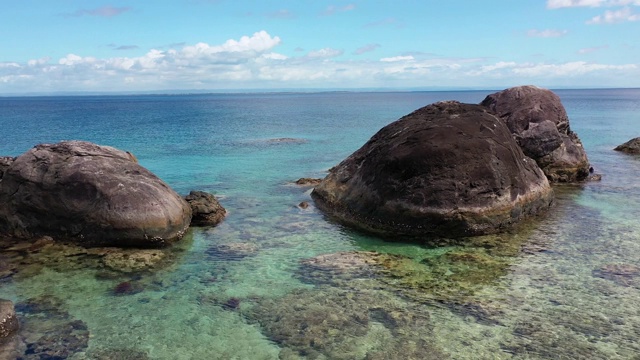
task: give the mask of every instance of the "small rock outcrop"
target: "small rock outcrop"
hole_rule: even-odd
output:
[[[586,153],[579,138],[570,128],[569,119],[559,97],[551,91],[533,86],[520,86],[507,89],[488,96],[480,103],[505,122],[524,153],[535,160],[551,182],[579,182],[587,180],[590,166]]]
[[[8,337],[19,329],[19,324],[18,319],[15,313],[14,305],[11,301],[0,299],[0,343],[2,343],[2,340]]]
[[[313,178],[301,178],[295,181],[296,186],[297,185],[302,186],[315,186],[319,184],[322,180],[323,179]]]
[[[181,238],[190,224],[191,210],[188,204],[164,182],[152,173],[138,164],[131,154],[114,148],[81,141],[66,141],[55,144],[44,144],[38,145],[15,159],[5,171],[0,184],[0,231],[15,237],[26,238],[47,235],[88,245],[100,244],[117,246],[156,247]]]
[[[384,127],[363,146],[331,170],[328,176],[313,190],[312,195],[318,207],[345,223],[373,232],[391,236],[402,235],[460,237],[498,232],[510,227],[522,219],[545,210],[553,203],[553,192],[546,177],[534,161],[524,155],[504,123],[481,106],[449,101],[426,106]]]
[[[639,137],[632,139],[627,142],[616,147],[614,150],[617,151],[623,152],[629,154],[640,154],[640,137]]]
[[[220,223],[225,217],[227,213],[225,209],[212,194],[201,191],[191,191],[190,194],[185,197],[185,199],[190,205],[192,212],[192,216],[191,225],[196,226],[214,226]]]
[[[11,164],[16,159],[12,157],[0,157],[0,180],[2,179],[4,172],[8,169]]]

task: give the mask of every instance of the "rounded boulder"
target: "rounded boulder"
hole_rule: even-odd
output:
[[[157,247],[181,238],[189,225],[191,217],[191,207],[162,180],[139,164],[131,153],[109,147],[81,141],[66,141],[55,144],[44,144],[38,145],[15,159],[5,171],[0,184],[0,229],[13,236],[27,238],[44,235],[75,241],[87,245],[103,245],[143,247]]]
[[[585,151],[581,142],[576,133],[571,130],[568,116],[560,98],[550,90],[528,85],[510,88],[487,96],[481,103],[497,116],[504,121],[520,146],[525,154],[535,160],[551,182],[580,182],[588,179],[590,165]]]
[[[553,192],[546,177],[534,161],[524,155],[505,124],[481,106],[449,101],[426,106],[384,127],[363,146],[331,170],[328,175],[313,191],[312,195],[318,207],[341,221],[367,231],[392,236],[430,236],[451,238],[494,233],[507,229],[527,217],[546,210],[553,203]]]

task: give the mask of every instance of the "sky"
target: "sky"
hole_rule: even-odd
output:
[[[71,92],[144,92],[326,89],[496,89],[525,84],[554,88],[640,87],[640,0],[324,0],[153,0],[0,0],[0,95]]]

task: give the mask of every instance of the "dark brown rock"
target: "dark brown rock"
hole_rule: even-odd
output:
[[[0,157],[0,181],[2,178],[4,173],[9,167],[13,162],[16,159],[12,157]]]
[[[225,217],[227,213],[225,209],[220,204],[216,198],[211,194],[200,191],[191,191],[190,194],[185,197],[185,199],[190,205],[192,212],[192,216],[191,225],[196,226],[214,226],[220,223]]]
[[[19,324],[18,319],[15,313],[14,305],[11,301],[0,299],[0,343],[6,338],[8,337],[19,329]]]
[[[433,104],[417,110],[380,130],[361,148],[330,170],[329,175],[311,193],[318,207],[342,221],[360,228],[385,235],[430,235],[448,237],[459,237],[499,232],[510,227],[522,219],[545,210],[552,204],[553,193],[546,178],[534,161],[524,155],[512,137],[506,125],[483,107],[450,101]]]
[[[0,229],[16,237],[28,238],[47,235],[62,239],[73,240],[85,245],[104,244],[122,246],[156,247],[181,238],[188,227],[191,216],[191,210],[188,204],[163,181],[146,169],[139,165],[129,153],[110,147],[79,141],[66,141],[56,144],[46,144],[38,145],[16,159],[5,172],[0,185]]]
[[[296,185],[305,186],[315,186],[319,184],[322,180],[323,179],[313,178],[299,178],[295,183]]]
[[[298,203],[298,207],[302,209],[307,209],[309,207],[309,203],[305,201]]]
[[[640,137],[639,137],[632,139],[627,142],[616,147],[614,150],[630,154],[640,154]]]
[[[551,91],[533,86],[520,86],[507,89],[487,96],[481,103],[505,122],[525,154],[535,160],[551,182],[576,182],[585,181],[589,175],[589,164],[586,153],[579,138],[570,128],[569,119],[559,97]]]

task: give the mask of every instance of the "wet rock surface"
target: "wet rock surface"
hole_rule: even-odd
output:
[[[215,196],[209,193],[201,191],[191,191],[185,198],[191,207],[192,213],[191,226],[214,226],[219,224],[225,217],[227,213],[226,211],[218,201]]]
[[[578,182],[586,180],[589,175],[589,164],[586,153],[577,134],[570,129],[569,119],[559,97],[551,91],[533,86],[520,86],[507,89],[488,96],[480,103],[505,122],[525,154],[535,160],[551,182]]]
[[[639,137],[632,139],[627,142],[616,147],[614,150],[630,154],[640,154],[640,137]]]
[[[553,203],[553,193],[545,176],[535,162],[523,154],[504,122],[489,113],[485,107],[450,101],[433,104],[417,110],[380,130],[362,147],[330,171],[328,176],[313,190],[312,196],[319,208],[341,221],[364,230],[388,236],[412,236],[459,237],[499,232],[509,228],[526,218],[545,211]]]
[[[132,154],[113,148],[80,141],[68,141],[60,143],[38,145],[15,159],[4,173],[0,187],[0,229],[16,237],[30,238],[34,236],[45,235],[73,240],[86,245],[103,244],[126,246],[158,247],[181,238],[189,225],[191,214],[189,205],[159,178],[138,164]]]
[[[0,299],[0,343],[4,342],[4,339],[8,337],[19,329],[19,322],[17,317],[15,313],[14,304],[8,300]]]
[[[322,180],[323,179],[315,178],[301,178],[295,181],[296,186],[297,185],[304,186],[317,186]]]

